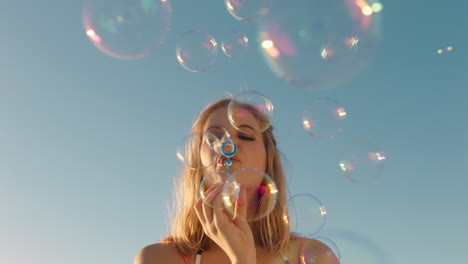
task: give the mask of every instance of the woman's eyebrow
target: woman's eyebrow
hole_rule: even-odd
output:
[[[213,125],[209,127],[205,130],[207,131],[213,129],[223,130],[223,127],[218,125]]]
[[[206,130],[216,128],[221,129],[221,126],[215,125],[211,125],[213,126],[209,126]]]
[[[239,125],[239,128],[246,127],[244,128],[249,128],[251,130],[256,134],[257,134],[257,131],[251,126],[246,124],[243,124]]]

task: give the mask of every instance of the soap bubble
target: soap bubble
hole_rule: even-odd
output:
[[[367,141],[360,140],[352,142],[344,147],[340,153],[338,163],[341,174],[347,179],[353,183],[371,183],[382,174],[386,157],[382,150],[376,145]]]
[[[225,0],[225,5],[228,11],[235,19],[248,22],[253,20],[268,13],[272,0]]]
[[[204,31],[197,29],[186,31],[177,41],[176,52],[176,56],[179,63],[186,69],[193,72],[202,72],[207,70],[212,67],[216,60],[218,47],[215,39],[208,33]]]
[[[234,31],[227,33],[222,43],[221,47],[225,55],[231,58],[238,57],[242,57],[242,56],[246,55],[248,46],[248,38],[242,33],[237,31]]]
[[[217,171],[213,171],[204,176],[200,184],[200,196],[204,203],[211,207],[222,208],[226,206],[230,206],[226,209],[234,210],[235,202],[239,195],[240,185],[233,179],[229,179],[228,174],[225,172]],[[213,200],[207,200],[207,195],[206,190],[216,184],[224,185],[220,194],[221,194],[223,198],[223,202],[218,205],[213,204]]]
[[[207,140],[204,140],[204,133],[200,132],[192,132],[181,140],[178,145],[176,153],[177,158],[181,161],[183,165],[190,169],[197,170],[206,168],[214,165],[217,160],[216,152],[210,148]],[[206,145],[207,149],[210,149],[212,158],[204,163],[202,163],[201,159],[196,154],[197,150],[201,149],[202,145]]]
[[[345,109],[334,100],[329,98],[319,98],[307,104],[303,113],[302,118],[302,124],[304,128],[307,132],[314,137],[320,139],[334,139],[337,135],[343,131],[344,121],[347,115]]]
[[[325,223],[326,217],[326,212],[325,208],[320,200],[311,194],[305,193],[300,193],[302,194],[297,194],[288,199],[287,203],[287,207],[289,216],[286,216],[285,219],[290,226],[291,232],[309,238],[315,235],[321,231]]]
[[[268,15],[258,21],[258,39],[260,43],[261,52],[271,71],[276,75],[293,85],[305,87],[309,89],[325,87],[333,87],[353,77],[363,69],[374,54],[378,44],[381,13],[372,11],[371,5],[378,0],[363,1],[323,0],[290,0],[274,2]]]
[[[170,27],[171,17],[171,8],[168,0],[142,0],[138,1],[116,0],[85,0],[83,8],[83,21],[85,32],[93,44],[100,50],[106,54],[115,58],[127,60],[138,59],[142,58],[150,54],[162,44],[165,40]]]
[[[271,125],[271,121],[273,113],[273,105],[271,101],[264,95],[258,92],[254,91],[245,91],[233,97],[228,107],[228,117],[231,124],[234,127],[238,130],[247,133],[256,133],[246,126],[245,126],[248,122],[249,117],[253,114],[258,121],[260,128],[259,132],[263,132]]]
[[[246,188],[248,209],[245,218],[248,221],[256,221],[268,215],[275,208],[277,200],[278,192],[276,185],[269,175],[257,169],[249,168],[239,170],[233,173],[230,178],[229,181],[235,182],[239,184],[240,188],[244,187]],[[229,199],[225,200],[226,206],[225,206],[234,216],[234,211],[235,205]]]

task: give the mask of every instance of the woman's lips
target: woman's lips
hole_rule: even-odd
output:
[[[225,160],[229,159],[225,156],[223,156],[218,159],[218,164],[224,164]],[[229,158],[231,159],[233,163],[238,162],[240,161],[236,158],[238,157],[233,156]]]

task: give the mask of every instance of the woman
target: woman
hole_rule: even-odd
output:
[[[331,250],[324,244],[316,240],[300,238],[290,233],[286,215],[286,185],[279,153],[271,126],[263,132],[261,127],[266,120],[255,108],[247,106],[241,122],[242,129],[235,129],[229,121],[227,111],[231,99],[223,99],[208,106],[193,124],[192,131],[203,132],[213,127],[221,127],[226,129],[237,148],[236,154],[232,159],[234,163],[230,169],[232,174],[241,169],[253,168],[264,172],[269,175],[276,184],[277,190],[277,201],[273,210],[267,216],[255,221],[247,221],[247,215],[255,209],[253,205],[258,195],[253,188],[248,187],[256,180],[251,177],[238,178],[241,187],[239,197],[235,202],[235,212],[232,216],[221,206],[208,206],[222,204],[222,185],[211,185],[205,192],[205,202],[200,198],[199,189],[203,178],[211,171],[227,170],[221,159],[211,164],[216,154],[203,144],[196,144],[191,151],[191,159],[206,169],[194,170],[187,167],[182,174],[178,186],[183,186],[177,190],[179,195],[177,213],[173,221],[171,235],[165,238],[161,242],[147,246],[140,250],[135,258],[134,264],[155,264],[160,263],[189,264],[222,264],[234,263],[239,264],[266,263],[270,264],[299,263],[334,264],[338,262]],[[304,248],[313,253],[312,256],[307,255]]]

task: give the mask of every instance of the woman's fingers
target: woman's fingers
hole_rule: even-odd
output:
[[[249,233],[250,228],[246,220],[247,214],[246,189],[245,187],[241,187],[240,191],[239,196],[236,201],[235,205],[234,218],[233,216],[232,222],[245,232]]]
[[[194,208],[197,215],[202,224],[204,224],[206,221],[205,213],[204,212],[203,205],[204,205],[208,195],[214,191],[214,190],[217,186],[218,185],[214,184],[207,189],[203,195],[204,195],[205,202],[202,198],[201,198],[195,203]]]
[[[203,225],[206,221],[205,217],[204,217],[202,205],[203,203],[202,199],[201,198],[195,203],[194,207],[195,211],[197,215],[197,216],[202,224]]]
[[[214,206],[214,202],[220,203],[214,199],[218,196],[219,196],[220,191],[222,190],[223,186],[222,184],[215,184],[207,190],[205,197],[206,197],[205,200],[202,205],[203,213],[206,221],[211,222],[213,221],[213,210],[217,208],[213,208]],[[222,203],[221,205],[221,210],[222,208]]]
[[[239,197],[236,199],[235,206],[234,216],[233,219],[238,218],[246,218],[247,211],[246,194],[246,188],[241,186],[239,194]]]

